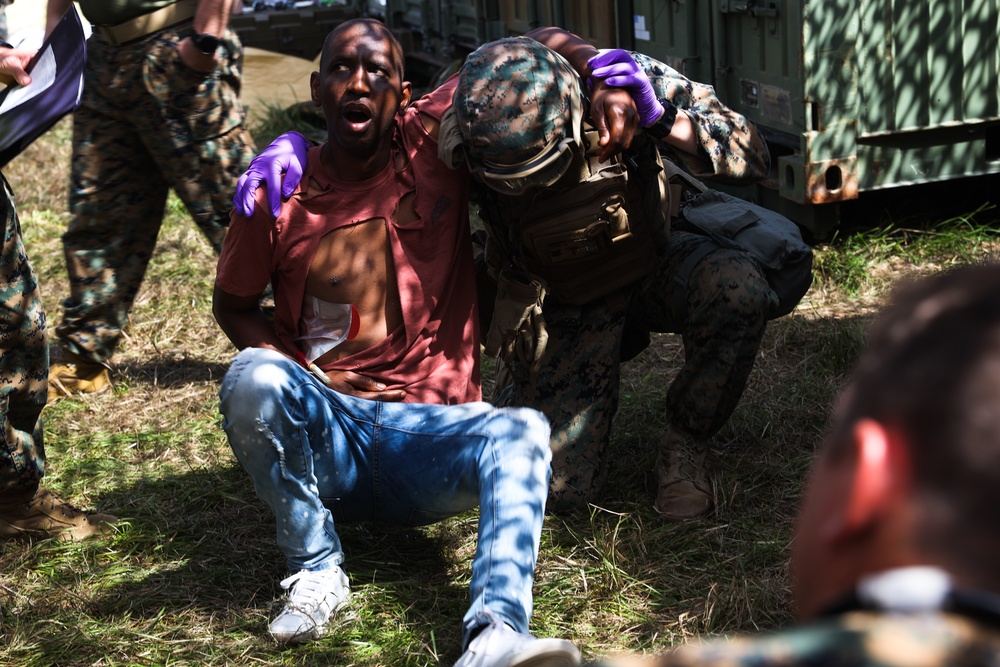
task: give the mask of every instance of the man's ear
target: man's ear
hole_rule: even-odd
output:
[[[411,100],[412,94],[412,84],[408,81],[403,81],[401,89],[401,99],[398,108],[397,113],[402,114],[408,106]]]
[[[319,72],[315,71],[310,74],[310,89],[312,101],[317,108],[321,106],[319,99]]]
[[[855,460],[850,496],[846,504],[841,530],[846,537],[868,531],[889,511],[903,481],[905,460],[901,444],[885,426],[871,419],[864,419],[857,422],[852,429],[852,444],[854,448]]]

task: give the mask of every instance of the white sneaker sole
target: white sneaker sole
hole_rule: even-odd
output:
[[[346,606],[349,600],[349,594],[335,607],[331,611],[326,623],[321,626],[313,624],[310,628],[300,624],[298,629],[294,631],[280,631],[276,633],[269,624],[268,631],[272,638],[279,643],[284,644],[296,644],[319,640],[326,634],[330,622],[340,610]]]
[[[581,654],[578,648],[571,642],[565,639],[547,638],[542,638],[532,643],[530,648],[513,656],[504,667],[575,667],[581,663]]]

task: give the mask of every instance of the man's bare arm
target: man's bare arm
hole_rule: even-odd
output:
[[[630,94],[626,91],[606,85],[601,81],[596,81],[594,87],[590,92],[591,106],[591,118],[600,136],[599,143],[601,149],[598,156],[600,160],[605,161],[630,145],[639,123],[639,117]],[[582,78],[591,74],[588,64],[589,59],[598,54],[598,50],[587,41],[574,34],[560,28],[546,27],[528,31],[525,36],[534,39],[563,56]]]
[[[72,0],[48,0],[46,14],[46,22],[45,33],[46,37],[49,35],[68,10],[72,5]]]
[[[213,295],[213,314],[223,331],[234,345],[241,350],[248,347],[256,347],[276,350],[290,357],[294,357],[293,351],[287,349],[275,331],[273,326],[260,309],[259,304],[261,295],[244,297],[231,294],[216,286]]]
[[[229,18],[233,11],[235,0],[200,0],[193,21],[194,32],[200,34],[206,34],[221,38],[227,30]],[[189,36],[177,44],[178,51],[184,63],[192,69],[206,73],[213,71],[216,65],[216,54],[205,54],[198,50]]]
[[[553,27],[540,27],[527,32],[524,36],[532,38],[558,53],[570,63],[581,76],[589,76],[588,61],[598,54],[598,49],[582,38],[561,28]]]
[[[196,33],[203,33],[221,37],[227,29],[230,17],[234,10],[235,0],[200,0],[194,19],[193,26]]]
[[[635,112],[634,104],[623,106],[619,98],[607,97],[620,90],[598,82],[591,94],[592,108],[592,118],[601,135],[601,146],[605,147],[600,156],[602,160],[630,145],[638,124],[638,116]],[[598,49],[582,38],[561,28],[543,27],[524,33],[560,54],[585,78],[591,75],[589,60],[599,53]],[[664,140],[673,147],[692,155],[698,155],[697,136],[690,118],[685,111],[679,110],[670,133]]]

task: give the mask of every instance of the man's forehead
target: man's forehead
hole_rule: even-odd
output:
[[[335,30],[328,44],[328,55],[343,55],[360,53],[364,55],[377,54],[383,54],[397,65],[396,50],[394,46],[394,38],[387,28],[379,24],[363,23],[357,23]]]

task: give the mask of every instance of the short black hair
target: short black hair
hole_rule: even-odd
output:
[[[963,266],[898,287],[870,330],[868,346],[857,365],[850,384],[838,404],[838,419],[829,439],[830,455],[837,456],[849,440],[849,429],[860,419],[871,418],[902,434],[907,444],[915,497],[919,505],[919,546],[941,564],[953,563],[956,571],[974,572],[981,581],[995,583],[1000,591],[1000,573],[995,565],[1000,559],[1000,490],[1000,263]]]
[[[401,80],[403,80],[405,55],[402,45],[388,26],[377,18],[361,18],[351,19],[339,24],[330,31],[324,41],[321,53],[320,66],[320,73],[325,72],[328,59],[328,48],[331,41],[334,37],[347,29],[360,25],[366,26],[366,32],[374,38],[384,38],[389,41],[398,74]]]

